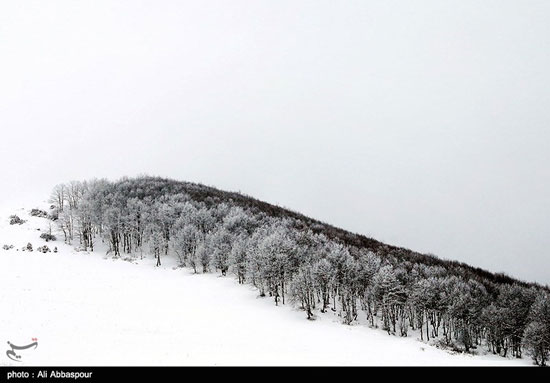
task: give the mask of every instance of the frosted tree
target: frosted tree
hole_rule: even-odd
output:
[[[248,236],[252,234],[254,230],[257,226],[257,223],[254,218],[240,207],[232,207],[227,213],[227,214],[223,219],[223,226],[225,230],[235,236],[244,235]]]
[[[441,298],[442,296],[442,290],[441,279],[434,277],[428,278],[419,280],[412,286],[411,301],[415,306],[417,313],[416,317],[418,327],[421,331],[421,339],[423,339],[424,330],[422,325],[425,324],[425,334],[428,341],[430,336],[434,338],[438,336],[441,323],[444,303]]]
[[[114,256],[120,256],[120,251],[121,231],[122,227],[121,216],[121,210],[118,208],[113,206],[106,209],[103,217],[106,230],[106,234],[110,245],[110,251],[113,252]]]
[[[58,213],[57,219],[57,223],[59,227],[62,231],[64,235],[64,242],[68,244],[72,244],[72,241],[74,237],[73,226],[73,215],[68,211],[63,211]]]
[[[216,222],[215,217],[211,214],[209,210],[203,207],[202,207],[196,212],[195,219],[195,223],[198,228],[202,234],[204,236],[214,230],[216,226]]]
[[[258,263],[261,269],[262,278],[267,284],[269,294],[274,297],[275,303],[277,306],[281,298],[283,303],[285,303],[285,296],[286,286],[292,275],[291,268],[292,262],[289,261],[293,256],[296,250],[296,244],[292,239],[287,227],[285,224],[276,224],[271,226],[269,233],[259,244],[259,248],[257,254],[260,258]]]
[[[157,261],[155,266],[161,266],[161,255],[163,252],[165,245],[165,239],[163,235],[162,231],[157,228],[151,228],[150,235],[149,233],[148,239],[149,247],[150,251],[154,256]]]
[[[494,303],[492,303],[483,309],[481,319],[486,327],[486,339],[491,351],[495,354],[506,354],[508,347],[508,343],[506,335],[506,318],[508,317],[509,313],[507,309]]]
[[[293,302],[296,302],[300,304],[301,308],[305,310],[307,315],[307,319],[313,319],[313,311],[315,308],[315,279],[313,273],[313,268],[309,265],[305,265],[300,267],[297,273],[293,277],[290,283],[290,294]]]
[[[380,258],[376,256],[373,252],[367,251],[360,254],[357,267],[357,292],[359,300],[360,301],[362,310],[366,312],[367,319],[370,323],[374,327],[374,318],[375,314],[374,309],[374,304],[373,285],[374,277],[380,268],[381,264]]]
[[[537,365],[546,366],[550,356],[550,295],[546,292],[540,292],[537,296],[531,308],[529,316],[530,322],[527,326],[524,336],[524,344],[527,351]]]
[[[383,329],[387,331],[390,334],[395,334],[396,330],[396,326],[400,305],[404,304],[403,290],[402,286],[397,278],[394,268],[390,265],[387,265],[380,268],[374,277],[373,282],[374,296],[376,300],[377,306],[381,308],[383,325]]]
[[[79,233],[80,241],[81,245],[87,250],[94,251],[94,217],[93,206],[88,199],[84,199],[79,203],[77,210],[77,225]]]
[[[80,201],[81,201],[87,189],[87,182],[72,181],[64,187],[63,190],[65,194],[65,199],[68,203],[69,208],[72,210],[76,210]]]
[[[500,350],[496,353],[502,353],[503,357],[507,355],[508,348],[511,348],[512,355],[518,357],[522,357],[522,340],[525,329],[529,321],[529,311],[536,297],[536,291],[532,288],[526,288],[514,283],[513,285],[503,285],[499,286],[499,294],[494,305],[499,309],[496,317],[500,319],[499,323],[495,323],[497,328],[501,327],[502,331],[502,339],[500,343]]]
[[[248,259],[247,255],[248,249],[249,244],[245,235],[241,235],[234,240],[231,250],[229,261],[234,274],[237,276],[239,284],[245,283],[247,271],[247,267]]]
[[[162,243],[163,247],[162,250],[165,256],[168,254],[170,240],[171,238],[172,230],[178,215],[177,210],[179,206],[172,201],[165,203],[158,201],[153,206],[155,217],[155,223],[162,236]]]
[[[340,316],[342,316],[345,324],[350,324],[356,315],[356,292],[355,269],[355,262],[347,247],[338,243],[330,242],[328,245],[328,254],[327,258],[331,265],[335,273],[331,289],[333,304],[332,310],[337,311],[337,298],[340,303]]]
[[[267,225],[262,225],[248,238],[247,245],[247,253],[246,264],[247,278],[252,284],[252,285],[258,289],[261,297],[266,296],[266,281],[264,280],[265,258],[260,246],[260,244],[269,231]]]
[[[225,276],[229,267],[229,258],[232,248],[233,238],[231,234],[226,230],[223,227],[211,234],[209,239],[210,249],[212,252],[212,258],[214,267],[218,270],[220,270],[221,274]]]
[[[178,258],[180,266],[185,266],[189,263],[187,262],[188,258],[188,254],[186,242],[184,233],[182,228],[179,228],[174,231],[170,241],[170,246]]]
[[[209,266],[211,261],[211,257],[208,249],[204,242],[202,242],[197,246],[196,255],[199,262],[202,267],[202,272],[206,274],[209,270]]]
[[[358,268],[358,264],[351,255],[347,254],[341,262],[337,275],[339,285],[338,289],[341,311],[341,315],[345,324],[350,324],[357,319],[357,305],[359,293]]]
[[[316,288],[318,292],[322,304],[321,308],[321,312],[325,313],[330,305],[330,294],[332,289],[335,284],[336,273],[331,264],[326,258],[321,258],[318,262],[314,264],[312,268],[312,272],[315,283]]]
[[[145,234],[147,217],[149,216],[148,208],[145,202],[134,197],[128,200],[127,205],[127,228],[131,243],[134,245],[131,248],[142,250],[142,247]]]
[[[52,203],[57,211],[59,213],[63,212],[65,204],[66,190],[65,191],[66,188],[64,184],[60,184],[55,186],[49,199],[48,202]]]
[[[184,223],[183,226],[179,226],[176,230],[172,238],[172,247],[177,255],[182,265],[188,265],[193,268],[194,272],[196,273],[197,260],[196,253],[200,238],[200,234],[195,225]]]

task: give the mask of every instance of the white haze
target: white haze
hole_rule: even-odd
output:
[[[1,1],[0,6],[0,164],[3,204],[31,194],[43,199],[54,184],[74,179],[132,176],[144,173],[203,183],[225,189],[236,190],[389,243],[507,273],[525,280],[550,283],[548,259],[550,244],[550,1],[387,1]]]

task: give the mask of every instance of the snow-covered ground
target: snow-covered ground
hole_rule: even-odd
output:
[[[60,241],[48,243],[49,248],[58,247],[59,253],[24,252],[20,249],[30,241],[35,248],[46,244],[39,236],[48,226],[48,219],[29,217],[28,211],[36,205],[24,208],[0,208],[0,246],[14,244],[14,249],[0,251],[0,342],[6,349],[0,351],[0,365],[531,365],[529,360],[507,359],[491,355],[476,356],[449,353],[418,341],[416,337],[400,338],[361,325],[347,326],[340,324],[331,313],[314,321],[307,321],[303,312],[288,306],[276,307],[270,298],[259,298],[257,292],[249,286],[238,285],[234,278],[214,275],[194,275],[187,269],[176,268],[174,259],[164,258],[162,267],[155,268],[153,259],[114,260],[103,252],[86,253],[77,251]],[[5,353],[10,349],[7,341],[20,347],[31,343],[37,338],[38,347],[17,351],[21,362],[11,361]],[[22,225],[9,225],[8,218],[11,213],[29,221]]]

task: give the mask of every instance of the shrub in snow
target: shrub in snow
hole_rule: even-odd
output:
[[[3,245],[3,249],[5,250],[9,250],[13,248],[15,246],[11,245]]]
[[[48,233],[42,233],[40,236],[40,238],[44,239],[47,242],[51,241],[55,241],[56,239],[57,238],[53,235]]]
[[[53,252],[56,253],[58,252],[57,246],[56,248],[55,246]]]
[[[45,211],[38,209],[35,208],[31,210],[30,215],[33,216],[37,217],[46,218],[48,215],[49,214]]]
[[[8,218],[10,218],[10,225],[12,225],[19,224],[20,225],[26,222],[26,221],[22,219],[16,215],[12,215]]]
[[[37,248],[37,251],[44,253],[50,252],[51,251],[48,246],[44,245],[44,246]]]
[[[27,251],[31,252],[33,251],[33,247],[31,243],[29,242],[26,246],[22,248],[23,251]]]
[[[450,340],[444,338],[442,339],[436,339],[433,341],[429,343],[437,348],[458,353],[460,353],[464,351],[464,349],[458,345],[456,341]]]

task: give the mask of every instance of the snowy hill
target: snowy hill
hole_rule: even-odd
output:
[[[272,300],[258,297],[258,291],[247,285],[239,285],[232,277],[221,277],[211,274],[193,274],[187,269],[178,268],[175,259],[166,256],[161,267],[155,268],[153,258],[147,255],[114,259],[99,245],[95,252],[78,252],[59,240],[47,243],[38,237],[49,227],[49,220],[27,214],[36,205],[30,205],[22,209],[0,208],[0,245],[14,245],[12,249],[0,251],[0,304],[3,309],[0,318],[0,339],[7,348],[7,341],[20,346],[30,344],[33,338],[37,339],[38,347],[17,351],[21,358],[19,362],[8,359],[3,349],[0,365],[532,365],[529,359],[515,359],[489,355],[452,354],[419,341],[413,332],[407,337],[389,336],[380,330],[361,325],[344,326],[333,313],[320,314],[315,321],[305,320],[303,312],[288,306],[274,306]],[[8,217],[14,213],[26,221],[23,225],[10,225]],[[39,253],[36,248],[45,245],[58,248],[58,252]],[[21,251],[30,241],[36,251]]]

